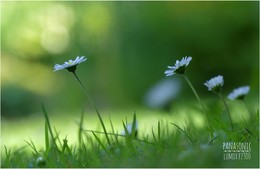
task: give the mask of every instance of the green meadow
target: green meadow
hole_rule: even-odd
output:
[[[192,1],[139,1],[77,1],[45,1],[1,1],[1,168],[8,168],[259,168],[259,2],[211,1],[206,2]]]

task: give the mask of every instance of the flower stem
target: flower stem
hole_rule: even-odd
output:
[[[104,132],[109,145],[110,145],[110,140],[109,140],[107,132],[102,118],[100,114],[98,109],[93,100],[90,96],[87,90],[82,83],[81,80],[80,80],[75,72],[76,71],[72,71],[72,72],[77,80],[80,84],[80,85],[83,89],[89,100],[92,105],[97,113],[98,117],[100,121]]]
[[[210,132],[210,139],[214,138],[213,137],[213,134],[212,129],[210,125],[209,120],[206,113],[204,106],[202,103],[200,98],[198,94],[192,84],[188,77],[184,74],[182,75],[187,82],[191,88],[196,97],[198,101],[201,106],[203,112],[205,116],[207,122],[208,128]]]
[[[253,114],[252,110],[251,112],[248,105],[245,101],[244,98],[242,101],[244,104],[246,108],[250,115],[250,119],[252,120],[254,115]]]
[[[230,112],[227,105],[225,100],[221,93],[218,93],[219,96],[222,100],[228,113],[229,119],[230,121],[231,129],[233,132],[233,125],[231,117]]]

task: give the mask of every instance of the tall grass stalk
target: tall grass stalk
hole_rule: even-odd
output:
[[[80,119],[80,121],[78,133],[78,138],[79,146],[83,145],[82,144],[82,135],[83,127],[84,115],[84,111],[82,111]]]
[[[112,129],[112,133],[114,136],[116,143],[119,144],[118,136],[116,135],[113,124],[111,118],[111,117],[109,114],[109,118],[111,129]]]
[[[188,139],[190,142],[191,143],[193,143],[193,141],[191,137],[189,136],[187,132],[180,127],[174,123],[170,123],[173,125],[177,128],[183,133],[184,133],[184,134]]]
[[[48,151],[50,146],[48,145],[50,145],[49,142],[49,138],[48,125],[46,121],[45,122],[45,143],[46,153]]]
[[[54,145],[58,151],[60,151],[56,143],[56,141],[51,127],[49,118],[47,112],[43,103],[42,104],[42,108],[45,118],[46,123],[45,121],[46,125],[47,124],[51,137]],[[46,137],[46,132],[45,135]]]

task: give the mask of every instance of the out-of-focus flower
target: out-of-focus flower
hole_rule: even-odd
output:
[[[76,56],[78,57],[74,60],[70,60],[67,62],[63,62],[65,63],[61,65],[59,64],[55,64],[54,67],[54,71],[63,70],[61,69],[66,69],[70,72],[75,72],[76,69],[78,64],[79,64],[87,60],[88,59],[84,57],[86,56],[80,56],[82,57]]]
[[[232,100],[238,99],[243,100],[246,94],[247,96],[248,92],[249,94],[250,88],[249,86],[243,86],[239,87],[233,90],[228,96],[229,99]]]
[[[163,73],[167,75],[165,76],[171,76],[175,74],[184,74],[185,72],[185,66],[186,68],[192,59],[192,57],[188,56],[187,58],[187,56],[183,58],[182,59],[181,61],[177,60],[175,64],[175,66],[169,66],[167,67],[170,68]]]
[[[46,164],[46,160],[42,157],[41,156],[37,158],[36,161],[37,166],[42,167],[44,167]]]
[[[168,78],[161,80],[152,86],[147,92],[144,97],[144,102],[149,108],[162,109],[169,110],[171,104],[176,98],[180,93],[182,86],[180,80],[177,78],[172,78],[174,79]]]
[[[213,78],[212,78],[204,83],[205,86],[209,88],[207,89],[210,91],[212,91],[216,93],[220,93],[221,90],[223,85],[224,85],[224,81],[223,76],[219,75],[217,76]]]

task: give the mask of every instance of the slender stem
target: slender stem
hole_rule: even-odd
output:
[[[79,129],[78,133],[79,131],[78,136],[79,145],[81,148],[82,144],[82,132],[83,128],[84,116],[84,111],[82,111],[80,119]]]
[[[231,129],[233,132],[233,125],[231,117],[230,112],[227,105],[225,100],[221,93],[218,93],[219,96],[222,100],[228,113],[228,114],[230,121]]]
[[[81,80],[80,80],[74,70],[73,72],[72,72],[77,80],[80,84],[80,85],[83,89],[89,100],[97,113],[98,116],[100,121],[105,134],[107,140],[110,145],[110,140],[109,140],[105,126],[101,116],[97,108],[97,107],[93,101],[93,100],[90,96],[87,90],[82,83]]]
[[[99,115],[99,112],[97,108],[89,94],[87,90],[82,83],[81,80],[80,80],[75,72],[72,72],[76,78],[78,82],[79,82],[81,87],[82,87],[84,91],[91,103],[94,108]]]
[[[213,137],[212,129],[210,125],[209,120],[206,113],[205,108],[201,101],[199,96],[192,84],[188,77],[184,74],[182,75],[187,82],[191,88],[196,97],[198,101],[201,106],[203,112],[205,116],[207,123],[210,133],[210,139],[214,138]]]
[[[253,118],[253,113],[254,112],[250,111],[248,104],[245,102],[244,98],[242,101],[244,104],[246,108],[250,115],[251,121]]]
[[[145,140],[137,139],[139,138],[135,137],[132,139],[139,141],[147,143],[154,145],[156,144]],[[126,135],[114,133],[113,132],[111,133],[107,133],[108,135],[112,135],[122,137],[128,137]],[[86,129],[83,131],[96,133],[103,134],[103,132],[91,130]]]

